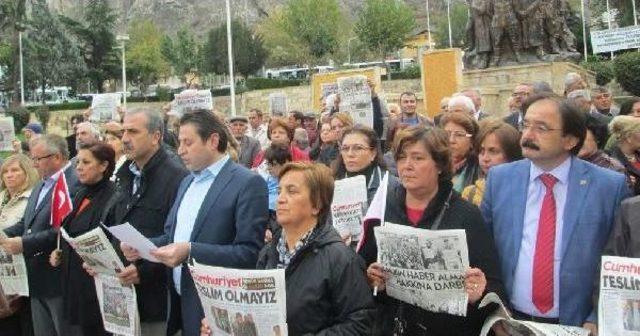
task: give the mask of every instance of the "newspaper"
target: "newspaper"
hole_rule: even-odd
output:
[[[495,293],[491,292],[486,295],[480,302],[479,307],[482,308],[494,302],[499,305],[495,312],[486,319],[481,330],[480,336],[485,336],[490,332],[492,327],[497,323],[501,322],[502,326],[509,335],[516,336],[589,336],[589,331],[583,328],[551,324],[517,320],[512,318],[508,312],[500,298]]]
[[[285,274],[284,269],[270,270],[242,270],[200,265],[195,260],[190,269],[207,321],[214,335],[254,336],[259,335],[287,335]]]
[[[12,255],[7,253],[0,247],[0,283],[6,295],[12,295],[29,296],[28,276],[25,261],[23,254]],[[0,229],[0,240],[6,239],[7,237],[5,233]]]
[[[368,127],[373,128],[373,107],[370,88],[367,81],[367,77],[363,75],[359,75],[355,76],[338,78],[338,92],[340,96],[340,111],[348,111],[353,119],[355,124],[360,124]]]
[[[180,116],[197,109],[213,110],[213,98],[210,90],[187,90],[175,95],[171,105],[172,109],[170,113],[174,115]]]
[[[286,116],[288,111],[288,100],[286,94],[283,92],[273,93],[269,94],[269,110],[271,115]]]
[[[599,334],[603,336],[624,335],[640,335],[640,259],[608,256],[603,256],[601,265],[600,286],[598,313],[598,318]]]
[[[352,242],[358,242],[362,234],[362,224],[364,215],[367,210],[367,196],[366,179],[364,175],[357,176],[336,181],[334,187],[334,195],[331,207],[331,212],[333,225],[341,236],[346,237],[350,236]]]
[[[105,94],[97,94],[92,97],[92,101],[91,108],[92,112],[90,117],[90,121],[95,122],[101,122],[113,120],[118,120],[117,107],[120,106],[121,94],[119,93],[107,93]]]
[[[338,93],[338,84],[334,82],[332,83],[324,83],[320,84],[321,97],[325,98],[332,94],[334,94]]]
[[[0,151],[13,151],[12,143],[15,138],[15,129],[14,124],[13,117],[0,117]]]
[[[386,291],[388,295],[397,299],[420,307],[428,311],[444,313],[461,316],[466,316],[468,299],[464,284],[464,274],[469,265],[466,235],[465,230],[427,230],[389,223],[374,228],[378,250],[378,260],[389,275],[386,284]]]
[[[124,268],[124,266],[101,227],[98,227],[75,238],[70,237],[64,228],[60,228],[61,235],[78,254],[97,274],[94,278],[95,287],[105,330],[118,335],[136,336],[140,334],[140,328],[135,289],[133,285],[122,286],[116,275]]]

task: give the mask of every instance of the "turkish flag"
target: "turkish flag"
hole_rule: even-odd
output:
[[[53,188],[51,204],[51,226],[56,229],[59,229],[65,217],[71,213],[73,209],[73,206],[66,181],[64,173],[61,173]]]

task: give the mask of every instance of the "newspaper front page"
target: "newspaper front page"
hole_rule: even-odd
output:
[[[420,307],[428,311],[444,313],[461,316],[466,316],[468,299],[464,284],[464,275],[469,263],[465,230],[427,230],[389,223],[374,228],[378,250],[378,260],[389,275],[386,284],[386,291],[388,295],[397,299]]]
[[[358,242],[362,234],[362,226],[363,218],[367,210],[367,198],[366,179],[364,175],[357,176],[336,181],[334,187],[334,195],[331,207],[332,221],[335,228],[342,237],[350,237],[351,242]]]
[[[346,77],[338,77],[338,90],[340,97],[340,111],[348,111],[353,119],[355,124],[360,124],[368,127],[373,128],[373,106],[371,98],[371,90],[368,84],[366,76],[362,75]]]
[[[255,336],[287,335],[285,274],[283,269],[271,270],[248,270],[232,269],[202,265],[194,261],[194,265],[190,269],[207,321],[214,335]]]
[[[122,286],[116,275],[124,266],[101,227],[98,227],[75,238],[70,237],[64,228],[60,228],[61,235],[78,254],[97,274],[94,278],[95,287],[105,330],[118,335],[135,336],[140,334],[139,316],[137,305],[137,300],[134,286]]]
[[[271,115],[286,116],[288,112],[288,102],[287,95],[283,92],[278,92],[269,94],[269,110]]]
[[[0,247],[0,285],[2,286],[3,290],[6,295],[12,295],[29,296],[28,276],[25,261],[23,254],[12,255],[6,252]],[[0,240],[7,238],[6,234],[0,229]]]
[[[603,256],[601,266],[599,302],[598,309],[598,317],[599,335],[604,336],[640,335],[640,259],[636,258],[631,258],[608,256]]]
[[[0,151],[13,151],[13,146],[12,144],[15,138],[15,130],[13,117],[0,117]]]
[[[90,118],[90,121],[95,122],[103,122],[117,119],[117,107],[120,106],[121,95],[118,93],[108,93],[104,94],[99,94],[93,95],[91,107],[92,111]]]
[[[577,327],[551,324],[517,320],[512,318],[505,307],[504,304],[497,294],[490,292],[480,302],[479,307],[482,308],[492,303],[498,304],[499,308],[491,315],[486,319],[481,330],[480,336],[484,336],[488,335],[492,327],[497,323],[501,323],[507,334],[514,336],[589,336],[589,331],[585,329]]]
[[[187,90],[175,95],[171,105],[172,107],[171,114],[179,116],[197,109],[213,110],[213,98],[210,90]]]

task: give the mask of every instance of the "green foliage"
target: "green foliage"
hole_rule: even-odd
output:
[[[621,85],[623,89],[636,96],[640,96],[640,52],[627,52],[615,58],[613,65],[616,80]]]
[[[156,96],[159,102],[160,101],[169,101],[173,100],[173,95],[170,88],[158,85],[156,89]]]
[[[15,106],[17,107],[12,107],[8,108],[5,112],[7,116],[13,117],[14,121],[14,126],[17,132],[18,132],[28,124],[30,117],[30,113],[28,109],[20,106]]]
[[[462,48],[464,45],[465,31],[467,22],[468,12],[466,5],[464,3],[452,2],[450,8],[451,25],[452,35],[451,33],[453,47],[457,47]],[[432,16],[435,27],[433,36],[436,43],[436,47],[441,48],[448,48],[449,46],[448,19],[447,21],[446,9],[442,14],[443,15]]]
[[[43,106],[38,106],[35,113],[36,117],[40,123],[43,127],[43,130],[46,131],[50,117],[50,113],[49,108],[45,105]]]
[[[161,41],[161,51],[166,60],[172,65],[177,75],[181,76],[181,77],[196,71],[199,67],[200,59],[199,47],[195,39],[193,32],[186,28],[182,28],[177,33],[175,41],[165,34]]]
[[[378,55],[382,60],[389,53],[394,52],[403,47],[405,41],[408,36],[415,27],[415,20],[413,12],[410,7],[403,2],[395,0],[366,0],[364,10],[360,12],[357,22],[354,29],[360,41],[362,41],[367,48]]]
[[[147,86],[155,82],[160,78],[169,75],[169,64],[165,59],[161,51],[161,45],[162,35],[156,25],[150,20],[133,22],[129,30],[130,39],[126,53],[127,63],[127,75],[132,81],[140,86],[141,91],[145,92]]]
[[[299,86],[304,82],[301,80],[285,80],[265,78],[259,77],[249,78],[245,81],[245,85],[248,90],[257,90],[266,89],[288,87],[295,86]]]
[[[84,110],[90,107],[91,103],[84,101],[79,102],[70,102],[57,104],[45,105],[49,112],[59,111],[72,110]],[[26,108],[31,112],[36,113],[43,105],[33,105]]]
[[[264,37],[264,45],[269,51],[269,57],[267,63],[271,66],[282,66],[294,64],[302,64],[307,63],[310,57],[304,44],[297,39],[292,39],[285,27],[285,12],[283,8],[277,8],[271,12],[271,14],[257,26],[257,32]]]
[[[263,41],[261,36],[253,32],[241,22],[234,20],[231,25],[232,29],[233,43],[234,67],[234,72],[240,74],[246,78],[250,75],[261,69],[265,62],[267,57],[267,52],[263,45]],[[203,65],[206,71],[221,74],[228,73],[227,38],[227,34],[226,25],[223,24],[209,32],[207,40],[203,48]]]
[[[345,19],[336,0],[290,0],[284,10],[281,24],[288,36],[302,46],[304,46],[306,53],[317,61],[327,54],[331,54],[335,52],[339,44],[339,39],[340,27],[344,26]]]
[[[598,85],[604,86],[613,80],[615,76],[613,62],[602,58],[597,56],[589,56],[587,62],[582,62],[581,64],[585,69],[593,71],[595,74],[597,86]]]
[[[407,66],[404,70],[397,72],[393,72],[393,79],[417,79],[421,78],[420,66],[418,65],[410,65],[412,66]]]

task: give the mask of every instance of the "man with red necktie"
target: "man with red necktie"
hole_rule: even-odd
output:
[[[586,135],[586,123],[584,115],[573,106],[557,96],[547,94],[534,97],[525,103],[521,143],[525,159],[492,168],[488,176],[485,194],[481,208],[485,220],[494,237],[500,260],[504,283],[510,298],[511,312],[516,319],[589,328],[593,335],[597,333],[595,308],[592,304],[592,296],[602,250],[610,234],[616,210],[628,192],[623,175],[588,163],[576,157]]]

